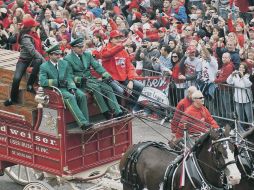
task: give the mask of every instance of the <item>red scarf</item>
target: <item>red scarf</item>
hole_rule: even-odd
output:
[[[177,15],[178,14],[180,7],[180,5],[178,8],[174,9],[174,11]]]
[[[42,43],[40,38],[36,32],[30,31],[28,34],[33,38],[34,42],[35,49],[42,55],[44,54],[44,52],[42,48]]]

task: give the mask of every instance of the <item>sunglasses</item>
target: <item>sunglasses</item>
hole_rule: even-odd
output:
[[[176,55],[174,56],[171,57],[173,58],[178,58],[178,56]]]
[[[194,98],[197,99],[204,99],[204,97],[196,97],[198,98]]]

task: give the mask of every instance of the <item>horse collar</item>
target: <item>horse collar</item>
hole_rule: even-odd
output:
[[[189,157],[186,161],[185,166],[187,175],[194,188],[202,190],[225,190],[225,187],[220,187],[222,188],[216,187],[212,185],[206,180],[200,167],[199,166],[195,153],[191,153]]]

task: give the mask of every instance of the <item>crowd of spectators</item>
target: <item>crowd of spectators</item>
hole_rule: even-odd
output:
[[[189,86],[206,83],[228,83],[236,86],[249,88],[252,86],[254,65],[254,21],[252,11],[254,11],[254,2],[250,0],[215,0],[209,1],[197,0],[116,0],[0,0],[0,47],[11,50],[19,50],[17,39],[24,18],[32,17],[40,23],[37,31],[46,48],[53,41],[58,41],[63,54],[68,54],[71,48],[69,44],[72,39],[84,37],[86,48],[99,62],[102,58],[101,50],[109,43],[111,30],[118,30],[124,35],[120,37],[139,76],[146,74],[145,70],[153,70],[170,76],[175,84],[175,92],[180,99],[184,97],[184,92]],[[253,97],[249,97],[249,101],[234,100],[239,104],[251,102]],[[245,70],[241,69],[240,65],[244,65]],[[232,74],[234,70],[240,71]],[[237,80],[232,78],[237,76]],[[227,98],[225,95],[225,103]]]

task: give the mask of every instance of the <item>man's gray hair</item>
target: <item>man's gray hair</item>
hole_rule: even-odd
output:
[[[192,93],[198,90],[197,89],[195,86],[190,86],[187,90],[187,94]]]
[[[195,98],[203,97],[203,95],[201,91],[200,90],[196,90],[192,95],[192,100],[194,101]]]

